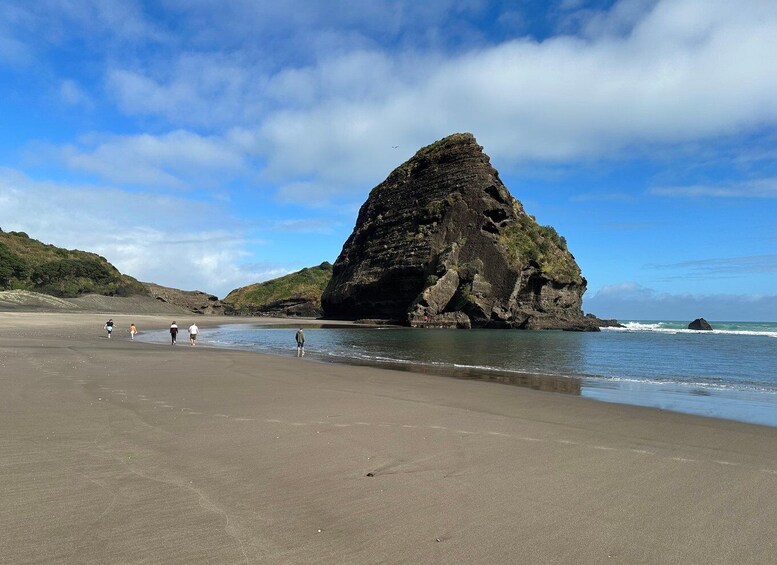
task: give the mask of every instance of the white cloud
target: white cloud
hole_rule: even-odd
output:
[[[23,7],[5,2],[0,5],[0,63],[12,66],[27,64],[32,61],[32,53],[28,44],[21,38],[17,36],[18,29],[29,27],[33,18]]]
[[[104,186],[78,186],[36,181],[14,170],[0,169],[0,227],[7,231],[25,231],[33,238],[62,247],[80,249],[97,253],[105,257],[123,272],[142,280],[188,290],[198,289],[222,296],[231,289],[261,280],[270,269],[265,266],[260,273],[242,265],[249,256],[249,249],[261,245],[261,241],[251,240],[244,234],[245,230],[222,210],[212,204],[183,199],[127,192]]]
[[[68,79],[63,81],[60,85],[60,98],[67,104],[73,106],[82,106],[91,107],[93,104],[90,97],[76,81]]]
[[[311,218],[305,219],[292,219],[279,221],[275,225],[275,229],[286,232],[307,233],[330,234],[333,232],[334,228],[339,227],[340,223],[327,219]]]
[[[641,17],[626,35],[612,35],[609,30],[591,38],[557,37],[542,42],[516,40],[442,60],[418,57],[412,75],[390,60],[374,66],[368,82],[385,86],[385,95],[369,91],[354,99],[350,87],[359,77],[358,65],[349,76],[347,64],[333,86],[315,70],[294,72],[294,82],[320,94],[317,104],[277,112],[264,119],[260,132],[268,140],[268,171],[277,178],[318,176],[320,182],[344,181],[349,188],[371,182],[410,155],[405,148],[399,155],[388,150],[393,145],[414,149],[455,131],[473,131],[491,156],[505,164],[527,161],[559,161],[605,157],[635,147],[709,139],[777,122],[777,69],[766,54],[777,51],[777,5],[754,1],[750,9],[725,3],[677,0],[659,3],[650,11],[633,10]]]
[[[317,65],[303,68],[296,67],[285,69],[272,76],[268,82],[266,92],[271,97],[287,106],[316,106],[318,101],[333,99],[356,101],[373,100],[384,100],[392,93],[401,93],[401,85],[411,78],[418,61],[399,57],[391,57],[387,54],[375,51],[357,50],[342,55],[336,58],[325,59]],[[397,77],[392,81],[385,81],[390,76]]]
[[[606,11],[574,10],[575,2],[565,2],[564,17],[582,16],[577,32],[540,41],[519,37],[491,45],[481,40],[464,41],[455,51],[444,41],[418,39],[426,26],[433,31],[483,13],[483,3],[458,4],[443,0],[436,3],[376,2],[355,11],[306,2],[278,5],[239,1],[217,8],[210,2],[168,2],[167,9],[178,10],[189,48],[174,56],[167,52],[141,65],[118,56],[110,61],[105,84],[126,114],[162,118],[179,126],[216,132],[238,127],[252,139],[244,149],[262,158],[267,178],[282,186],[281,201],[310,200],[308,186],[330,187],[319,194],[365,192],[420,147],[453,132],[472,131],[500,167],[616,157],[626,152],[714,139],[777,123],[777,69],[768,54],[777,51],[777,4],[760,0],[738,3],[696,0],[622,0]],[[139,167],[137,176],[168,183],[174,175],[163,167]],[[359,35],[333,46],[325,36],[334,33]],[[75,162],[96,171],[100,164],[81,154]],[[313,34],[297,46],[295,38]],[[144,21],[137,7],[135,21]]]
[[[278,189],[276,199],[279,203],[288,204],[301,204],[310,207],[324,207],[332,205],[334,200],[341,199],[348,191],[344,188],[339,188],[333,185],[315,182],[300,181],[282,185]]]
[[[626,35],[657,5],[657,0],[621,0],[613,5],[609,11],[579,10],[582,15],[582,31],[586,36],[595,38],[604,35]]]
[[[228,135],[224,137],[209,137],[182,130],[178,130],[157,136],[146,134],[126,136],[84,136],[79,144],[72,144],[59,148],[44,148],[44,154],[52,154],[72,169],[96,174],[113,182],[172,187],[202,186],[244,174],[247,170],[242,142]]]
[[[559,10],[563,11],[567,11],[578,10],[584,6],[585,0],[561,0],[559,6]]]
[[[571,197],[570,200],[574,202],[630,202],[638,199],[635,195],[623,192],[603,192],[601,193],[582,193]]]
[[[650,194],[661,196],[678,197],[702,197],[737,198],[777,198],[777,177],[773,177],[742,181],[731,182],[727,184],[707,185],[669,186],[654,187],[649,190]]]
[[[50,39],[59,40],[58,34],[64,36],[79,35],[90,41],[99,42],[103,45],[125,41],[148,40],[158,41],[165,39],[165,34],[145,16],[142,4],[136,0],[81,0],[76,1],[44,0],[25,4],[40,20],[39,25],[49,33],[56,34]]]
[[[728,277],[732,275],[739,275],[771,273],[777,273],[777,255],[756,255],[752,256],[731,257],[691,260],[667,264],[649,264],[645,267],[652,269],[667,270],[674,273],[668,280],[679,278],[700,278],[707,279],[717,277]]]
[[[125,113],[132,115],[159,115],[174,123],[210,127],[222,127],[226,125],[239,125],[246,121],[256,121],[263,106],[261,92],[265,78],[238,54],[232,56],[216,53],[186,53],[171,61],[165,58],[140,70],[124,68],[113,68],[108,71],[106,79],[107,87]]]
[[[28,63],[31,57],[28,49],[22,42],[2,34],[3,30],[0,27],[0,62],[9,65],[16,65]]]
[[[212,0],[166,0],[165,6],[172,11],[181,28],[187,30],[198,45],[218,44],[221,49],[249,45],[259,53],[273,49],[279,56],[308,62],[316,59],[324,51],[340,53],[372,46],[384,42],[410,44],[440,45],[454,35],[457,41],[470,39],[475,35],[468,27],[469,37],[455,29],[471,18],[480,16],[495,4],[479,0],[374,0],[367,2],[348,0],[330,0],[323,2],[312,0],[286,0],[282,2],[273,2],[250,0],[232,0],[226,3]]]
[[[57,48],[75,38],[106,53],[121,48],[131,42],[146,41],[160,42],[168,39],[165,33],[145,17],[143,6],[138,0],[38,0],[31,2],[24,0],[5,0],[0,7],[0,62],[4,59],[12,63],[30,65],[42,62],[40,55],[51,47]]]

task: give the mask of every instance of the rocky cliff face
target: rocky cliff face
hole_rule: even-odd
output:
[[[168,304],[179,307],[196,314],[217,315],[223,314],[224,307],[220,300],[216,296],[200,291],[185,291],[159,285],[152,283],[143,283],[145,287],[151,296],[161,303]]]
[[[605,323],[591,316],[583,316],[581,305],[586,283],[564,240],[552,227],[540,226],[510,194],[472,134],[454,134],[418,151],[414,157],[393,171],[385,181],[373,189],[360,211],[354,230],[334,265],[333,275],[321,299],[326,317],[349,319],[376,318],[397,321],[414,326],[490,327],[594,330]]]

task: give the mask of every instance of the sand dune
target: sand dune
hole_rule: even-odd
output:
[[[96,312],[138,314],[187,314],[188,310],[145,296],[119,297],[105,296],[93,294],[70,298],[61,298],[45,294],[21,290],[0,291],[0,311],[13,312],[28,312],[32,311],[49,312]]]

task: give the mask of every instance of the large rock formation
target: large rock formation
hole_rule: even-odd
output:
[[[354,230],[334,265],[332,279],[323,293],[322,304],[326,317],[349,319],[385,319],[417,326],[482,327],[595,330],[607,323],[582,313],[581,306],[586,283],[563,238],[551,227],[540,226],[509,193],[472,134],[454,134],[418,151],[414,157],[393,171],[385,181],[373,189],[360,211]]]

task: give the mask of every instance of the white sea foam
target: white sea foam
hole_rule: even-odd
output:
[[[622,328],[612,327],[602,328],[603,331],[622,332],[649,332],[671,334],[731,335],[758,336],[777,338],[777,331],[763,330],[731,329],[695,330],[678,327],[672,327],[666,322],[643,322],[633,321],[624,323]]]
[[[605,382],[610,383],[620,383],[624,384],[671,387],[678,389],[686,390],[690,389],[753,392],[777,395],[777,389],[766,386],[762,383],[724,382],[698,381],[686,381],[666,379],[657,379],[634,377],[606,376],[598,376],[596,377],[584,377],[584,381],[588,384],[594,386]]]
[[[682,332],[693,333],[697,332],[694,330],[686,330],[679,328],[666,327],[663,323],[659,322],[652,323],[640,322],[627,322],[622,325],[625,327],[610,327],[602,328],[603,331],[620,332],[646,332],[661,333],[674,334]]]
[[[628,322],[625,324],[625,328],[610,328],[618,330],[624,329],[627,331],[656,331],[660,330],[665,329],[661,323],[652,323],[632,322]]]
[[[777,331],[761,331],[739,330],[712,330],[712,334],[720,333],[718,334],[735,335],[765,336],[768,337],[777,338]]]

